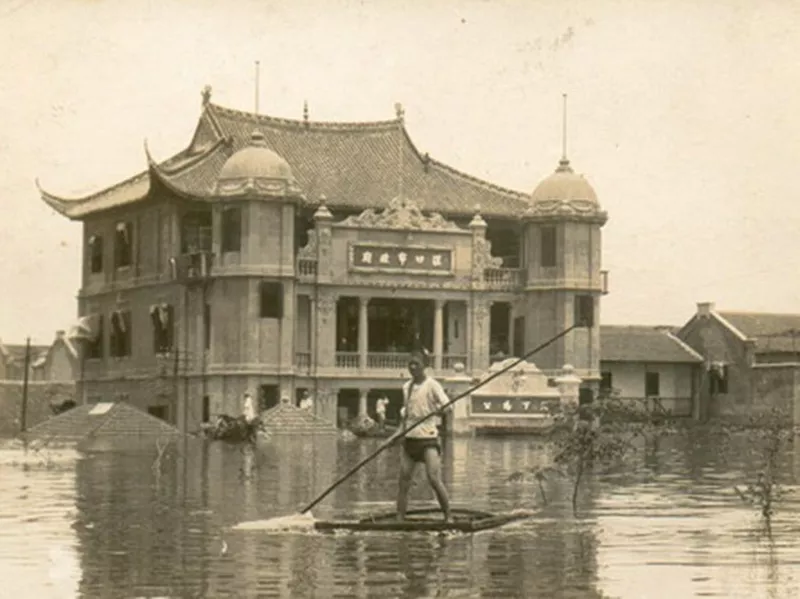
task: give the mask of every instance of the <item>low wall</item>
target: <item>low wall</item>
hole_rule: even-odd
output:
[[[28,398],[26,414],[26,425],[28,429],[45,420],[53,415],[51,404],[59,404],[68,399],[75,399],[75,383],[69,382],[30,381],[28,387]],[[0,381],[0,435],[6,436],[19,434],[20,430],[20,423],[22,407],[23,381]]]

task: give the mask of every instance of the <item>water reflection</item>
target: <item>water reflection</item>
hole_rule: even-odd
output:
[[[548,503],[543,505],[535,482],[506,483],[511,471],[545,464],[550,449],[532,439],[456,439],[447,444],[443,462],[445,478],[457,505],[498,511],[539,505],[534,519],[474,536],[274,534],[229,530],[237,522],[295,513],[355,464],[376,450],[380,442],[297,437],[270,441],[248,451],[222,444],[186,443],[168,449],[158,464],[155,451],[118,454],[104,453],[22,465],[18,451],[0,447],[0,562],[4,595],[47,597],[456,597],[798,597],[800,505],[796,484],[800,461],[800,443],[795,443],[781,460],[785,492],[769,531],[764,528],[756,510],[743,504],[731,489],[748,477],[758,463],[742,439],[734,439],[723,453],[708,436],[692,435],[665,438],[640,450],[627,469],[587,479],[579,495],[578,516],[572,515],[570,480],[547,480]],[[393,509],[398,467],[396,447],[383,452],[314,509],[315,516],[327,518],[344,513],[364,514]],[[434,502],[421,471],[410,499],[418,504]]]

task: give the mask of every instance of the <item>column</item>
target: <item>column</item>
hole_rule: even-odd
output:
[[[443,364],[443,316],[444,300],[436,299],[434,302],[434,318],[433,341],[434,363],[434,371],[441,371]]]
[[[368,406],[368,395],[369,389],[361,388],[359,391],[359,398],[358,415],[359,419],[367,416]]]
[[[359,368],[364,371],[367,367],[368,341],[368,310],[369,298],[359,297],[359,319],[358,332],[359,336],[358,340],[359,358]]]
[[[320,290],[316,299],[316,308],[314,312],[315,330],[315,355],[311,358],[316,360],[317,366],[323,368],[332,368],[335,363],[336,333],[336,317],[337,297],[333,292],[326,290]]]

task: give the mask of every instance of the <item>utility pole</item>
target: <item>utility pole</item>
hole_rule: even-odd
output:
[[[30,337],[28,337],[26,341],[26,346],[24,362],[24,372],[22,396],[21,415],[21,432],[25,432],[26,428],[27,409],[29,376],[30,360]]]

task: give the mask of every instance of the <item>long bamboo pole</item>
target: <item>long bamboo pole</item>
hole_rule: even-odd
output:
[[[437,411],[432,412],[409,427],[394,435],[371,454],[365,458],[330,486],[323,493],[302,509],[300,513],[304,514],[310,510],[326,497],[343,482],[393,444],[398,440],[430,418],[447,409],[461,399],[468,396],[481,387],[521,363],[578,327],[578,324],[574,324],[525,354],[507,366],[502,368],[450,401]]]

